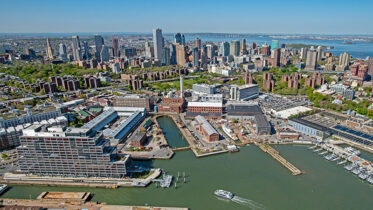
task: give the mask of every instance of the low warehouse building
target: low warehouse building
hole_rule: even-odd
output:
[[[219,139],[219,135],[218,133],[213,127],[203,116],[199,115],[195,118],[196,120],[196,121],[199,125],[201,130],[205,136],[207,140],[207,141],[211,142],[218,141]]]

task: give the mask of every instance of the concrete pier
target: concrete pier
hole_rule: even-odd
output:
[[[270,155],[276,160],[289,170],[291,171],[292,175],[294,175],[294,176],[302,174],[302,171],[297,168],[296,167],[281,156],[278,151],[277,151],[268,145],[265,145],[260,143],[256,143],[257,146],[262,150]]]

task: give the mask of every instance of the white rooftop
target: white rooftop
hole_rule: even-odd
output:
[[[188,102],[188,107],[223,107],[223,106],[222,102]]]

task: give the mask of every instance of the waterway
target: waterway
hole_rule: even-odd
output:
[[[171,118],[167,116],[162,116],[158,118],[157,119],[157,120],[161,128],[169,146],[172,148],[175,148],[188,146],[188,144],[180,132],[177,126]]]
[[[341,166],[336,166],[336,162],[330,162],[303,146],[286,145],[273,147],[284,157],[306,173],[299,176],[292,176],[290,172],[254,145],[246,147],[242,147],[239,153],[229,153],[197,159],[191,151],[178,151],[171,160],[161,160],[141,162],[140,163],[165,169],[167,173],[176,176],[179,171],[181,176],[185,171],[186,177],[186,184],[181,178],[176,189],[172,186],[168,189],[158,188],[153,184],[146,188],[128,188],[110,189],[88,188],[52,187],[26,186],[14,186],[0,197],[9,198],[36,198],[42,191],[89,191],[93,193],[93,201],[105,202],[109,204],[139,205],[188,207],[193,210],[216,209],[220,210],[241,209],[335,209],[373,209],[373,186],[361,181]],[[232,192],[244,199],[242,203],[217,199],[212,192],[217,189],[224,189]],[[159,122],[166,130],[166,137],[180,138],[176,141],[182,140],[177,129],[166,119],[161,118]]]

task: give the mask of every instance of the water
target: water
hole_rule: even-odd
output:
[[[178,128],[174,122],[170,117],[164,116],[160,116],[162,117],[157,118],[157,120],[166,138],[167,142],[171,148],[175,148],[189,146],[187,142],[184,138],[180,132]]]
[[[333,162],[326,161],[323,157],[314,153],[305,146],[297,146],[285,145],[275,147],[283,156],[306,173],[299,176],[292,176],[289,171],[255,146],[243,147],[239,153],[229,153],[202,158],[196,158],[191,151],[178,151],[171,160],[137,161],[137,164],[144,164],[165,169],[167,173],[176,176],[180,171],[180,176],[186,175],[186,184],[180,177],[176,189],[172,187],[165,189],[157,187],[153,184],[146,188],[125,188],[111,189],[89,188],[50,187],[28,186],[14,186],[7,192],[0,197],[7,198],[36,198],[42,191],[88,191],[93,193],[92,201],[104,202],[111,204],[164,206],[185,207],[195,210],[214,209],[218,210],[265,209],[269,210],[274,209],[286,210],[291,209],[373,209],[373,186],[359,179]],[[169,126],[166,130],[166,137],[175,137],[176,143],[182,140],[177,129],[175,129],[166,117],[159,120],[161,127]],[[233,200],[218,199],[213,193],[217,189],[225,189],[238,196]]]
[[[269,45],[271,45],[272,40],[278,40],[280,44],[301,44],[312,45],[316,47],[320,45],[321,46],[333,46],[334,49],[327,50],[338,56],[343,52],[347,52],[355,58],[360,58],[364,59],[368,56],[373,58],[373,42],[353,41],[352,44],[343,44],[343,40],[322,40],[312,39],[296,38],[292,39],[278,38],[273,38],[269,36],[251,36],[236,38],[238,37],[226,37],[207,35],[199,35],[198,38],[200,38],[203,42],[207,41],[212,42],[218,42],[236,40],[240,40],[245,37],[246,43],[250,43],[255,42],[260,46],[266,43]],[[197,36],[186,34],[186,41],[193,41]],[[173,41],[173,36],[165,36],[169,41]]]

